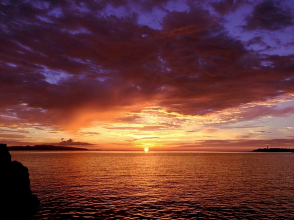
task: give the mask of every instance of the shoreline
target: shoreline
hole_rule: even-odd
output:
[[[37,145],[31,146],[27,145],[29,146],[14,146],[8,147],[8,150],[11,151],[46,151],[89,151],[89,149],[77,147],[66,146],[52,145]]]

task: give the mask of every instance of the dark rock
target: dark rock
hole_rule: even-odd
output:
[[[9,166],[9,165],[11,162],[11,156],[6,145],[7,144],[0,144],[0,169],[2,169],[4,167]]]
[[[294,154],[294,149],[280,148],[270,148],[266,147],[268,148],[261,148],[253,150],[253,152],[293,152]]]
[[[0,186],[0,219],[26,219],[37,212],[39,205],[39,201],[37,197],[33,195],[30,187],[30,182],[28,168],[24,166],[24,165],[17,161],[11,161],[11,156],[7,148],[6,144],[0,144],[0,173],[1,177]]]

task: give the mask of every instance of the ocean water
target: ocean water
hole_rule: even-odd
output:
[[[41,206],[39,212],[31,219],[186,219],[294,219],[294,153],[210,153],[188,152],[151,152],[147,153],[121,152],[30,152],[11,151],[12,159],[20,161],[29,168],[32,191],[41,199]]]

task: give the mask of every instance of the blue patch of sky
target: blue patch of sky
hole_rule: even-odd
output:
[[[50,16],[53,16],[57,18],[59,18],[63,16],[63,12],[61,8],[60,7],[56,7],[58,8],[55,8],[48,12],[49,17]]]
[[[0,114],[0,117],[2,117],[10,119],[18,119],[16,112],[14,112],[14,109],[6,109],[6,113],[2,114]]]
[[[248,4],[244,4],[243,6],[238,8],[236,11],[227,14],[222,18],[224,18],[223,25],[228,32],[233,38],[241,40],[244,44],[247,49],[256,51],[264,54],[273,55],[289,55],[294,53],[294,46],[287,46],[285,45],[294,41],[293,36],[294,30],[293,26],[287,27],[283,29],[275,31],[264,30],[259,29],[250,31],[243,29],[246,24],[246,17],[252,13],[254,5]],[[256,37],[261,37],[262,39],[267,45],[256,44],[252,44],[246,47],[247,42]],[[210,8],[211,13],[217,15],[217,13]]]
[[[255,131],[259,131],[261,130],[265,132],[266,133],[262,133],[262,138],[270,139],[275,138],[279,138],[273,136],[272,132],[275,127],[272,122],[271,123],[272,118],[267,118],[261,117],[263,118],[258,118],[251,121],[244,121],[234,122],[232,126],[225,126],[224,129],[228,128],[230,129],[234,129],[234,130],[246,135],[246,134],[250,133],[250,131],[254,132]],[[257,134],[255,133],[255,135],[259,135]]]
[[[40,73],[45,77],[45,81],[51,84],[58,84],[60,80],[67,79],[71,77],[72,75],[66,72],[59,70],[53,70],[49,69],[45,66],[41,65],[36,65],[43,67],[43,71]]]
[[[186,1],[184,0],[171,0],[173,1],[169,1],[165,4],[164,8],[170,11],[175,11],[182,12],[187,11],[187,13],[190,9],[190,7],[188,6]]]
[[[163,59],[161,58],[163,57],[159,56],[158,57],[159,60],[162,64],[161,68],[163,72],[164,71],[170,72],[171,70],[172,69],[168,67],[168,63]]]
[[[50,7],[50,3],[49,2],[41,1],[34,1],[32,5],[33,5],[33,7],[37,8],[42,10],[47,9]]]
[[[264,54],[271,55],[279,55],[283,56],[290,55],[294,54],[294,45],[289,45],[290,43],[294,41],[293,35],[294,31],[294,27],[288,27],[281,30],[273,31],[265,31],[267,30],[259,31],[257,30],[252,33],[257,34],[255,35],[259,34],[262,36],[263,40],[269,47],[264,47],[264,49],[260,51]],[[253,45],[248,49],[252,49],[254,50],[259,45]]]
[[[259,63],[263,66],[268,67],[273,67],[273,63],[270,61],[261,61],[261,63]]]
[[[100,78],[99,80],[100,82],[103,77],[104,80],[102,81],[104,81],[108,79],[112,79],[111,74],[114,74],[118,72],[114,71],[113,71],[105,69],[101,66],[91,64],[87,64],[90,65],[91,72],[93,72],[98,75],[97,78],[97,79]],[[107,77],[105,76],[106,74],[107,76]]]
[[[106,76],[108,77],[102,76],[98,76],[94,78],[91,78],[91,80],[95,80],[102,83],[112,78],[110,77]],[[89,75],[86,73],[84,74],[80,74],[76,77],[80,80],[87,79]]]
[[[281,114],[279,118],[279,116],[275,116],[265,115],[262,117],[249,121],[240,121],[234,122],[234,126],[229,126],[229,128],[239,129],[248,131],[248,129],[261,129],[265,131],[274,131],[270,134],[266,134],[268,138],[272,139],[273,138],[285,138],[283,132],[278,132],[278,130],[282,130],[284,128],[288,127],[293,126],[294,122],[294,112],[289,111],[285,114]],[[286,96],[284,96],[280,97],[285,99],[282,101],[278,102],[271,107],[269,108],[273,108],[276,110],[281,110],[289,108],[294,107],[294,97],[290,95]]]
[[[53,21],[47,17],[41,16],[36,16],[40,21],[48,23],[53,23]]]
[[[39,108],[30,108],[29,110],[37,109],[38,110],[42,113],[45,113],[49,111],[47,109]]]
[[[142,90],[142,88],[140,86],[136,85],[133,84],[132,87],[133,87],[137,90]]]
[[[190,79],[196,79],[200,77],[197,76],[189,76]]]
[[[10,115],[0,114],[0,118],[1,117],[9,119],[19,119],[17,118],[19,117]]]
[[[16,42],[19,46],[26,50],[33,52],[33,50],[29,47],[18,42]]]
[[[78,58],[74,58],[68,57],[68,59],[72,60],[79,63],[86,64],[89,62],[88,60],[84,61],[82,59]],[[86,61],[87,61],[87,62],[86,63]]]
[[[294,76],[292,77],[288,77],[283,80],[285,81],[289,81],[294,80]]]
[[[181,12],[190,10],[189,9],[189,7],[186,2],[187,1],[179,0],[168,1],[164,6],[163,4],[163,8],[155,6],[150,10],[146,10],[143,8],[138,4],[131,4],[125,7],[125,6],[114,7],[110,4],[109,3],[100,15],[104,16],[105,17],[113,15],[119,18],[127,17],[131,17],[133,13],[136,13],[138,17],[137,16],[137,21],[139,25],[146,25],[151,28],[154,29],[159,30],[163,29],[161,24],[168,11],[176,11]]]
[[[12,67],[17,67],[17,65],[12,63],[5,63],[8,65]]]
[[[113,16],[117,16],[115,17],[121,18],[130,16],[130,14],[126,8],[126,7],[121,6],[117,7],[113,7],[111,4],[107,4],[107,5],[102,13],[99,14],[102,15],[104,17]]]
[[[268,138],[286,138],[285,133],[283,130],[288,127],[292,127],[294,123],[294,112],[289,111],[287,113],[280,116],[270,117],[263,117],[260,119],[256,120],[256,122],[262,122],[264,126],[265,126],[273,130],[272,134],[269,134]],[[294,97],[290,96],[288,96],[289,100],[280,102],[275,106],[275,109],[281,110],[289,108],[294,107]]]
[[[45,79],[48,83],[53,84],[58,84],[58,83],[60,80],[65,79],[70,77],[70,74],[60,71],[57,71],[49,70],[45,72],[43,72],[43,75],[47,78]]]
[[[8,0],[2,0],[1,3],[1,4],[6,6],[9,2]]]
[[[72,8],[77,11],[83,13],[87,13],[91,11],[86,7],[86,4],[81,1],[78,1],[78,4],[74,4],[74,6]]]
[[[166,16],[167,12],[166,12],[160,8],[156,7],[154,7],[151,12],[147,11],[143,11],[139,14],[138,15],[138,23],[141,25],[146,25],[153,29],[159,30],[163,29],[162,28],[161,24],[164,17]]]
[[[288,97],[291,98],[290,100],[278,103],[277,106],[278,109],[282,109],[289,108],[293,107],[294,109],[294,97]],[[294,111],[293,114],[294,116]]]
[[[68,32],[73,35],[80,34],[89,34],[92,32],[90,31],[85,28],[79,28],[81,29],[72,30],[62,29],[62,31]]]
[[[288,127],[293,127],[294,122],[294,118],[292,117],[273,117],[275,118],[271,118],[266,122],[266,126],[271,128],[272,130],[276,130],[271,133],[273,134],[269,134],[269,138],[287,138],[287,135],[289,135],[289,133],[285,133],[285,129]]]
[[[189,11],[189,7],[186,2],[187,1],[179,0],[176,0],[172,1],[168,1],[163,7],[164,9],[158,7],[154,7],[151,11],[143,11],[139,14],[138,19],[138,23],[142,25],[146,25],[153,29],[161,30],[162,29],[162,25],[161,24],[164,18],[167,14],[167,11],[171,11],[169,12],[175,11],[180,12]]]
[[[105,82],[103,81],[107,80],[108,77],[97,77],[96,79],[101,82]]]
[[[27,105],[20,105],[25,108],[22,109],[22,111],[32,111],[36,112],[37,111],[43,113],[45,113],[49,111],[46,109],[40,108],[30,107]],[[16,115],[18,114],[16,113],[15,113]]]
[[[0,24],[0,27],[2,31],[6,33],[10,33],[12,31],[9,30],[7,25],[5,24]]]

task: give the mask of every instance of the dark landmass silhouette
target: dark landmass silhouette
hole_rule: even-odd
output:
[[[62,141],[58,143],[56,144],[58,145],[65,145],[69,146],[76,145],[93,145],[93,144],[86,142],[81,142],[72,140],[74,139],[69,139],[65,141],[64,142],[62,137]],[[57,145],[55,144],[57,143],[53,143],[52,145]]]
[[[88,149],[84,148],[73,147],[65,146],[46,145],[35,145],[33,146],[12,146],[7,148],[12,151],[18,150],[16,151],[88,151]]]
[[[9,152],[6,144],[0,144],[0,173],[1,177],[0,186],[0,219],[6,220],[13,219],[27,219],[36,213],[38,209],[40,204],[39,200],[36,195],[32,194],[30,186],[30,182],[28,168],[21,163],[17,161],[11,161],[11,156]]]
[[[261,148],[253,150],[253,152],[294,152],[294,149],[280,148]]]

